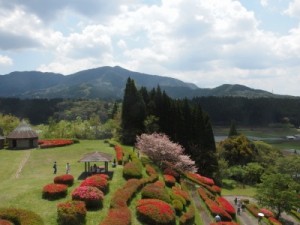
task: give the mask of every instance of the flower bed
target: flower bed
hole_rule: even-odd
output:
[[[13,224],[28,225],[44,225],[44,223],[41,217],[35,213],[31,211],[22,209],[10,208],[1,208],[0,211],[0,218],[3,219],[8,220],[13,222]]]
[[[167,203],[163,201],[156,199],[142,199],[137,202],[137,208],[136,206],[138,217],[138,219],[147,224],[151,224],[162,225],[162,224],[167,225],[174,225],[175,223],[175,213],[173,208]]]
[[[206,184],[211,186],[215,184],[213,180],[213,179],[206,177],[199,175],[201,174],[191,173],[187,173],[187,175],[186,173],[187,177],[193,180],[197,181],[201,183]]]
[[[70,186],[72,186],[74,182],[74,178],[73,176],[69,174],[64,174],[66,175],[56,176],[54,179],[54,183],[57,184],[64,184]]]
[[[123,150],[121,146],[119,145],[115,145],[114,147],[116,154],[116,158],[119,165],[122,165],[123,157]]]
[[[269,210],[265,208],[261,208],[260,210],[261,214],[262,212],[266,218],[272,217],[276,217],[274,215],[274,213]]]
[[[69,201],[67,202],[58,204],[57,206],[57,210],[58,220],[57,220],[59,225],[70,225],[70,224],[74,225],[78,225],[85,224],[85,220],[87,211],[86,210],[85,203],[82,201]]]
[[[141,191],[142,198],[154,199],[158,199],[164,201],[168,203],[172,202],[171,201],[170,197],[166,189],[158,186],[154,184],[149,184],[145,186]]]
[[[42,196],[44,198],[49,200],[53,200],[66,197],[67,193],[67,190],[68,186],[63,184],[48,184],[43,187]]]
[[[283,224],[276,219],[272,217],[269,217],[268,219],[271,225],[281,225]]]
[[[97,175],[93,175],[93,176],[87,178],[80,184],[81,188],[83,186],[89,186],[98,188],[98,189],[104,193],[106,193],[108,188],[108,184],[107,179],[106,179],[102,176]]]
[[[104,193],[95,187],[85,186],[81,186],[83,187],[77,187],[72,193],[72,200],[75,200],[84,201],[88,209],[98,208],[102,207],[102,202],[104,198]]]
[[[236,214],[235,209],[232,205],[232,204],[228,202],[225,198],[221,197],[217,197],[216,200],[219,205],[227,212],[233,217],[235,217]]]
[[[53,139],[51,140],[39,140],[38,142],[38,146],[39,144],[40,148],[44,148],[59,147],[73,144],[73,140],[65,139]]]
[[[210,199],[207,199],[205,202],[207,206],[212,214],[214,216],[218,214],[221,217],[223,221],[231,221],[232,219],[232,217],[223,209],[214,201]]]
[[[120,208],[114,209],[109,209],[108,215],[105,218],[99,225],[130,225],[131,223],[131,213],[128,207],[124,207]]]
[[[174,187],[176,186],[172,187],[172,192],[176,195],[180,196],[185,199],[188,204],[190,201],[190,197],[188,193],[188,192],[185,191],[178,187]]]

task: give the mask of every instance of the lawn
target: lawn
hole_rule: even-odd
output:
[[[70,195],[73,189],[81,183],[80,176],[84,170],[84,164],[77,161],[86,153],[97,151],[114,154],[114,149],[108,144],[98,140],[92,141],[82,141],[78,144],[63,147],[44,149],[22,150],[17,151],[9,150],[0,150],[0,177],[2,178],[0,182],[0,207],[14,207],[24,209],[28,209],[36,213],[42,217],[46,225],[57,225],[56,219],[57,217],[56,207],[57,203],[66,201],[71,199]],[[71,166],[71,173],[75,179],[74,185],[68,189],[68,195],[66,198],[54,201],[50,201],[42,199],[42,189],[46,184],[53,183],[54,174],[52,166],[54,161],[57,161],[58,169],[57,175],[61,175],[65,173],[65,166],[68,161]],[[106,214],[109,207],[110,198],[111,194],[106,194],[104,202],[104,206],[102,210],[87,213],[87,225],[98,225]],[[122,176],[122,167],[120,166],[113,168],[109,164],[109,170],[113,172],[113,178],[110,182],[109,193],[113,193],[118,188],[125,182]],[[23,164],[25,165],[18,174],[19,166]]]

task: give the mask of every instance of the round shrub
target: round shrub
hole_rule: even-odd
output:
[[[57,184],[64,184],[70,186],[72,186],[74,182],[74,177],[72,175],[68,174],[63,174],[65,175],[57,176],[54,178],[54,183]]]
[[[195,210],[194,206],[190,205],[186,211],[186,212],[181,215],[179,219],[179,224],[182,225],[194,225],[195,223],[194,224],[195,218]]]
[[[185,191],[178,187],[174,187],[176,186],[172,187],[172,192],[175,196],[179,196],[183,198],[185,198],[183,199],[187,202],[184,204],[189,203],[190,203],[190,199],[191,200],[188,192]]]
[[[154,184],[149,184],[145,186],[141,191],[142,198],[158,199],[164,201],[168,203],[172,202],[171,201],[170,197],[166,189],[158,186]]]
[[[15,225],[13,223],[8,220],[0,219],[0,225]]]
[[[174,186],[176,182],[175,176],[174,178],[172,175],[163,175],[163,177],[167,186],[170,187]]]
[[[125,179],[129,179],[134,178],[138,179],[142,178],[142,165],[141,163],[137,163],[137,161],[133,161],[135,162],[129,162],[124,165],[123,172],[123,176]]]
[[[102,203],[104,196],[103,192],[96,188],[97,187],[85,186],[80,186],[82,187],[77,187],[72,193],[72,199],[75,200],[84,201],[88,209],[98,208],[102,207]]]
[[[82,201],[66,201],[68,202],[58,204],[57,207],[57,212],[58,218],[57,220],[59,225],[71,225],[69,224],[76,225],[81,225],[85,224],[85,220],[87,211],[86,210],[85,203]]]
[[[79,185],[82,186],[89,186],[98,188],[98,189],[104,193],[108,192],[107,191],[108,184],[107,179],[106,179],[101,176],[97,175],[93,175],[93,176],[87,178]]]
[[[12,208],[0,208],[0,219],[2,219],[10,221],[14,224],[17,225],[44,225],[44,223],[41,217],[33,212],[28,210]]]
[[[63,184],[48,184],[43,187],[42,196],[44,199],[53,200],[66,197],[67,193],[67,190],[68,186]]]
[[[180,215],[182,212],[184,208],[184,207],[181,201],[177,200],[173,200],[172,203],[174,208],[176,212],[176,214]]]
[[[156,199],[142,199],[137,202],[137,207],[136,207],[139,220],[147,224],[166,225],[175,225],[175,214],[174,210],[171,205],[163,201]]]
[[[168,167],[169,168],[164,169],[163,174],[166,175],[170,175],[174,177],[175,177],[175,178],[178,182],[180,178],[180,174],[174,170]]]

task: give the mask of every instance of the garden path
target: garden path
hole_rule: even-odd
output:
[[[246,210],[245,212],[241,212],[241,215],[237,215],[241,225],[253,225],[258,224],[258,220]],[[296,221],[296,219],[289,215],[283,212],[281,217],[284,219],[285,223],[282,224],[286,225],[300,225],[300,223]],[[242,198],[246,198],[250,200],[255,202],[255,199],[252,198],[247,196],[231,196],[227,195],[229,196],[222,196],[225,197],[237,210],[237,208],[234,204],[234,198],[236,197],[242,199]],[[260,223],[263,224],[265,223]]]
[[[30,156],[31,152],[31,150],[28,150],[24,155],[22,160],[19,165],[18,169],[13,177],[14,178],[19,178],[20,174],[21,173],[24,166],[28,160]]]

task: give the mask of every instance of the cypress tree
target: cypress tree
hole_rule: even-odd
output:
[[[146,109],[145,104],[141,95],[137,90],[134,81],[130,78],[128,78],[125,89],[122,108],[121,125],[121,131],[122,143],[127,144],[133,145],[135,142],[136,135],[140,135],[144,131],[144,127],[143,123],[146,117]]]

